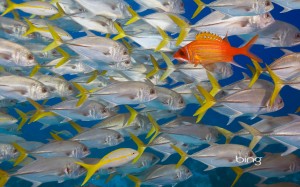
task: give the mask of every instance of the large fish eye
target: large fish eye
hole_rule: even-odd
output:
[[[84,152],[87,152],[88,150],[87,146],[86,148],[85,146],[83,149]]]
[[[103,108],[101,112],[104,113],[108,112],[107,111],[107,109]]]
[[[154,88],[152,88],[151,87],[150,92],[151,95],[156,93]]]
[[[43,87],[41,91],[43,92],[41,93],[46,93],[47,92],[47,88],[45,87]]]
[[[124,50],[123,55],[127,55],[128,54],[126,50],[125,52]]]
[[[34,58],[35,57],[31,54],[30,53],[27,57],[28,60],[33,60]]]
[[[297,33],[296,36],[296,38],[300,38],[300,33]]]
[[[179,100],[179,104],[183,104],[184,102],[182,98]]]
[[[13,151],[14,154],[18,152],[17,148],[16,150],[15,148]]]
[[[272,16],[268,13],[266,13],[265,16],[265,18],[270,18]]]
[[[248,153],[249,158],[250,157],[254,156],[252,151]]]
[[[270,6],[271,4],[271,2],[270,1],[266,1],[265,4],[265,6]]]
[[[68,167],[66,167],[65,172],[67,174],[69,174],[73,171]]]
[[[125,64],[128,64],[126,65],[130,64],[130,61],[125,61]]]
[[[73,89],[73,88],[70,84],[68,87],[68,90],[72,91]]]
[[[121,135],[119,133],[117,136],[117,139],[121,139]]]

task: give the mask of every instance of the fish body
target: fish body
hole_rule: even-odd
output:
[[[184,7],[183,1],[181,0],[149,0],[151,1],[143,0],[134,0],[142,7],[140,8],[141,10],[148,9],[153,9],[166,12],[178,14],[182,14],[185,12]]]

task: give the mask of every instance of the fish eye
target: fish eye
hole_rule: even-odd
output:
[[[69,89],[70,91],[74,89],[73,88],[70,84],[68,87],[68,91]]]
[[[127,55],[128,54],[126,50],[125,52],[124,50],[123,55]]]
[[[76,66],[74,65],[70,67],[73,69],[76,69]]]
[[[185,143],[181,145],[184,147],[186,147],[189,146]]]
[[[135,155],[135,152],[133,152],[132,155]]]
[[[283,102],[283,100],[281,98],[279,101],[279,104],[282,104]]]
[[[14,148],[13,153],[17,153],[18,151],[19,150],[15,149]]]
[[[57,51],[55,50],[54,49],[51,53],[53,54],[51,55],[57,55]]]
[[[66,175],[67,174],[70,174],[72,171],[68,166],[65,170]]]
[[[185,56],[185,52],[181,49],[180,48],[179,53],[181,56]]]
[[[117,139],[121,139],[121,135],[119,133],[117,136]]]
[[[297,33],[296,36],[296,38],[300,38],[300,33]]]
[[[103,108],[101,112],[103,113],[107,113],[107,109]]]
[[[83,149],[84,152],[87,152],[88,150],[87,146],[86,148],[85,146]]]
[[[249,152],[248,155],[250,157],[254,156],[253,153],[254,152]]]
[[[126,65],[130,64],[130,61],[125,61],[125,64],[128,64]]]
[[[266,13],[265,16],[265,18],[270,18],[272,16],[268,13]]]
[[[156,93],[154,88],[152,88],[151,90],[150,88],[150,93],[151,95]]]
[[[270,6],[271,4],[271,2],[270,1],[266,1],[265,4],[265,6]]]
[[[33,60],[34,58],[35,57],[31,54],[30,53],[27,57],[28,60]]]
[[[179,100],[179,104],[183,104],[184,102],[182,98]]]
[[[41,93],[46,93],[47,92],[47,88],[45,87],[43,87],[41,91],[43,92]]]

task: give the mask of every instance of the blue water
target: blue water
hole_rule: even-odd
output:
[[[193,172],[193,177],[181,183],[177,184],[177,186],[194,187],[225,187],[230,186],[236,176],[230,168],[219,168],[207,172],[203,171],[207,166],[191,159],[188,159],[184,164]],[[49,132],[52,130],[68,130],[75,134],[75,131],[67,124],[59,126],[55,126],[40,131],[41,124],[37,123],[31,123],[33,124],[23,126],[22,135],[26,140],[39,141],[46,143],[47,139],[51,139]],[[281,91],[281,95],[284,99],[285,107],[279,111],[268,115],[276,116],[280,116],[295,112],[300,105],[300,91],[293,89],[286,85]],[[232,131],[236,131],[242,128],[236,122],[243,121],[252,124],[258,121],[260,119],[255,119],[251,120],[246,117],[241,117],[235,120],[230,126],[226,126],[227,118],[211,110],[209,110],[201,122],[205,124],[224,127]],[[275,4],[275,8],[271,12],[272,16],[277,20],[281,20],[300,28],[300,10],[295,10],[282,14],[279,13],[283,8]],[[283,55],[279,48],[264,49],[264,47],[255,45],[252,49],[253,53],[263,59],[264,63],[269,64],[275,59]],[[104,185],[104,181],[107,176],[102,176],[101,178],[92,180],[91,183],[101,186],[117,187],[133,186],[134,184],[125,177],[123,178],[119,176],[109,183]],[[126,140],[125,142],[117,146],[102,150],[93,150],[93,154],[92,156],[100,158],[107,153],[119,147],[130,147],[135,148],[135,144],[130,140]],[[253,187],[260,179],[250,174],[244,174],[236,186],[239,187]],[[242,72],[246,72],[250,76],[250,70],[233,67],[234,71],[234,75],[227,79],[220,81],[220,85],[226,85],[242,78]],[[294,182],[300,184],[300,174],[295,174],[280,179],[276,178],[267,180],[266,183],[273,183],[285,181]],[[80,185],[84,177],[82,177],[76,180],[71,180],[60,184],[54,183],[49,183],[41,185],[42,187],[51,186],[61,186],[68,187]],[[192,0],[184,0],[186,13],[183,15],[187,18],[191,18],[193,13],[197,8]],[[31,186],[31,183],[19,179],[13,178],[6,184],[9,186]],[[203,17],[211,12],[210,8],[205,8],[194,20],[189,19],[191,23],[195,23]],[[197,105],[190,105],[183,111],[183,115],[193,116],[192,115],[198,107]],[[264,151],[280,152],[284,151],[286,147],[277,145],[269,148]],[[179,156],[175,154],[162,164],[168,164],[177,163]],[[242,44],[242,41],[235,37],[229,37],[230,41],[233,45],[238,46]],[[246,67],[246,64],[252,64],[247,58],[238,58],[238,63]],[[97,123],[98,121],[94,122],[87,122],[79,123],[83,126],[89,127]],[[29,106],[23,106],[21,105],[17,107],[24,111],[32,110],[33,108]],[[300,52],[300,47],[295,46],[297,47],[287,48],[295,52]],[[53,99],[48,102],[49,106],[60,101],[56,99]],[[83,35],[83,33],[72,33],[73,37],[76,38]],[[247,144],[250,142],[243,142],[239,139],[235,139],[234,142]],[[127,1],[135,8],[137,5],[130,0]],[[12,109],[8,112],[17,116]],[[159,121],[160,125],[168,121]],[[300,156],[300,150],[294,153]],[[262,76],[260,78],[269,79],[268,77]],[[160,153],[154,152],[156,155],[161,156]],[[65,79],[71,79],[67,75]],[[257,155],[261,156],[264,154],[260,153]],[[223,138],[220,142],[224,142]],[[152,152],[149,149],[147,151]]]

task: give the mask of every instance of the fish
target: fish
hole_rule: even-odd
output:
[[[235,65],[237,64],[233,60],[234,55],[242,54],[248,57],[257,61],[257,62],[261,62],[261,59],[252,54],[249,49],[256,40],[258,36],[253,37],[249,42],[242,47],[238,48],[232,47],[226,38],[224,39],[216,35],[209,33],[204,32],[200,33],[196,36],[196,40],[192,42],[180,49],[174,54],[174,58],[180,61],[186,62],[196,65],[201,64],[205,65],[210,64],[221,62],[226,62]]]
[[[300,2],[297,0],[292,0],[294,1],[289,0],[285,1],[276,0],[272,0],[272,2],[273,2],[284,8],[280,13],[284,13],[288,12],[292,10],[299,9],[300,7]]]
[[[141,0],[136,0],[134,1],[140,5],[139,11],[142,11],[146,9],[153,9],[170,13],[181,14],[182,14],[185,12],[184,8],[184,4],[182,0],[153,0],[149,1]]]

